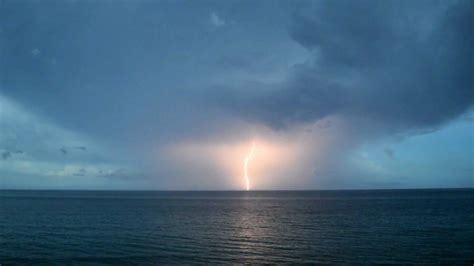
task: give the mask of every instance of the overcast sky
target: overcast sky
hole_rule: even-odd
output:
[[[435,1],[272,1],[18,1],[0,0],[0,188],[59,189],[243,189],[243,161],[254,144],[257,148],[249,167],[253,189],[329,189],[474,187],[474,67],[474,1]]]

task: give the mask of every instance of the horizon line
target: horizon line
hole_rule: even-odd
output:
[[[73,191],[96,192],[243,192],[247,193],[256,192],[300,192],[323,191],[375,191],[416,190],[474,190],[474,186],[472,187],[450,187],[442,188],[438,187],[422,188],[367,188],[359,189],[361,188],[347,189],[281,189],[277,189],[273,190],[269,189],[253,190],[229,190],[231,189],[223,190],[214,189],[204,190],[196,190],[160,189],[153,190],[151,189],[147,190],[135,189],[48,189],[14,188],[0,188],[0,191]]]

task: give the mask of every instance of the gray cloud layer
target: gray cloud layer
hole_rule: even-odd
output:
[[[256,4],[252,1],[207,2],[141,1],[110,2],[106,1],[82,2],[50,1],[46,2],[26,1],[2,1],[0,10],[1,24],[0,37],[2,41],[0,53],[1,90],[5,95],[28,105],[33,111],[43,113],[68,128],[87,132],[101,137],[129,139],[138,136],[175,135],[192,126],[197,131],[211,120],[220,120],[219,115],[209,112],[206,103],[194,101],[196,95],[209,98],[209,90],[205,89],[215,79],[225,79],[224,71],[232,72],[240,78],[239,74],[246,71],[271,72],[275,66],[287,63],[280,57],[275,58],[268,49],[273,45],[278,46],[287,36],[286,29],[282,25],[286,16],[278,6],[278,2],[264,2]],[[214,13],[227,22],[216,28],[209,19]],[[259,21],[262,13],[267,10],[273,14],[267,19]],[[259,26],[248,30],[257,20]],[[232,22],[238,19],[239,23]]]
[[[305,63],[294,67],[292,78],[283,84],[277,84],[277,92],[263,90],[255,96],[235,102],[236,94],[231,100],[219,99],[238,110],[245,110],[244,115],[252,119],[257,118],[275,127],[283,127],[289,124],[314,121],[331,114],[340,114],[371,121],[367,126],[376,126],[392,132],[402,132],[408,130],[426,130],[437,126],[456,117],[467,110],[474,101],[473,72],[473,1],[436,2],[432,1],[323,1],[305,4],[295,12],[290,32],[293,39],[311,52],[313,56]]]

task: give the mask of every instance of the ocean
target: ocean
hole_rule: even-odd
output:
[[[27,264],[73,264],[123,264],[127,265],[268,263],[272,264],[305,263],[356,264],[386,263],[472,264],[474,260],[474,189],[458,189],[436,190],[297,191],[209,191],[205,192],[85,191],[24,191],[0,190],[0,265]]]

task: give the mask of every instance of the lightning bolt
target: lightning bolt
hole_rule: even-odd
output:
[[[246,190],[249,191],[250,187],[250,181],[248,173],[248,165],[250,160],[253,156],[255,151],[255,143],[252,143],[252,147],[248,155],[245,157],[244,162],[244,174],[246,182]]]

